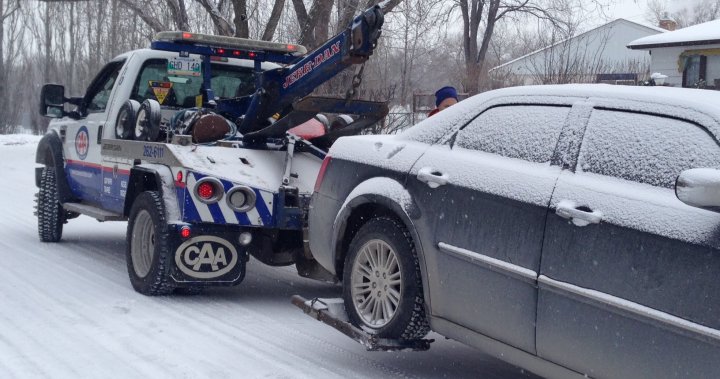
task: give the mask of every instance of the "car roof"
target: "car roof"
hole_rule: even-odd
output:
[[[697,89],[656,86],[626,86],[603,84],[564,84],[555,85],[517,86],[484,92],[464,100],[448,109],[424,120],[402,133],[400,138],[416,140],[438,140],[455,129],[469,122],[483,109],[494,104],[507,104],[540,103],[554,104],[571,103],[583,99],[587,99],[596,106],[614,109],[671,116],[691,121],[701,125],[709,131],[716,139],[720,141],[720,91]]]

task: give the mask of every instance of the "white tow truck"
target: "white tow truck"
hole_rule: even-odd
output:
[[[36,168],[38,232],[41,242],[60,241],[64,223],[82,214],[104,221],[128,221],[126,258],[130,280],[135,290],[146,295],[165,295],[174,291],[199,292],[203,287],[235,285],[242,281],[250,254],[267,265],[296,265],[300,275],[321,279],[331,278],[313,259],[304,236],[310,197],[327,146],[339,135],[356,133],[387,114],[387,104],[355,100],[308,97],[312,90],[346,68],[366,61],[373,52],[383,21],[381,8],[374,6],[356,18],[347,29],[310,53],[303,46],[181,32],[159,32],[149,49],[131,51],[114,58],[97,74],[83,97],[66,98],[63,85],[45,84],[40,101],[40,114],[54,118],[38,146],[36,161],[43,166]],[[299,125],[306,131],[286,133]],[[76,107],[71,112],[64,109],[68,102]]]

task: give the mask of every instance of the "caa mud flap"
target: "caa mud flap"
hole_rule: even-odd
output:
[[[435,340],[429,339],[399,340],[379,338],[351,324],[345,311],[343,298],[326,299],[316,298],[312,300],[308,300],[298,295],[294,295],[291,299],[291,302],[309,316],[332,327],[356,341],[365,347],[367,351],[399,351],[404,350],[421,351],[425,351],[429,349],[431,344]]]
[[[190,238],[184,239],[177,237],[176,246],[173,256],[174,266],[171,276],[177,287],[192,286],[232,286],[241,283],[244,278],[248,259],[247,249],[230,241],[237,240],[238,231],[221,233],[215,232],[211,233],[206,229],[201,231],[193,228],[193,233]],[[177,225],[178,232],[181,226]],[[179,232],[174,234],[179,236]]]

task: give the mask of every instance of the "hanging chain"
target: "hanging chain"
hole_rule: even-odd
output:
[[[361,85],[363,78],[363,74],[365,63],[363,63],[359,68],[353,77],[352,82],[352,87],[347,91],[346,96],[346,102],[350,100],[356,96],[358,87]]]

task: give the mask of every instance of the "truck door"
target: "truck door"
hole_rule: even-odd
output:
[[[103,179],[100,153],[102,133],[102,129],[108,118],[109,105],[119,72],[125,62],[124,60],[111,62],[105,66],[91,83],[81,105],[78,110],[84,117],[69,123],[66,130],[65,148],[66,172],[69,184],[74,195],[86,203],[100,205],[103,187],[102,183]]]

